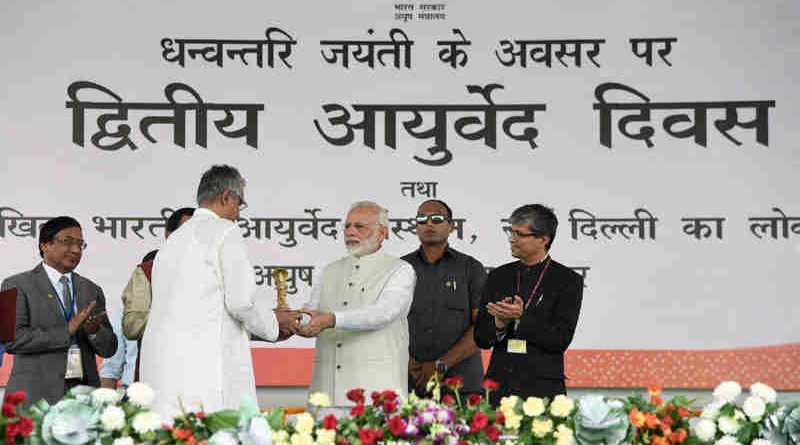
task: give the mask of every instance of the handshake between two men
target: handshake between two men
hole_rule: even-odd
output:
[[[296,310],[279,308],[274,310],[279,326],[279,335],[278,340],[284,340],[296,334],[306,338],[316,337],[325,329],[334,327],[336,323],[336,318],[333,312],[327,312],[315,310],[307,308],[301,308]]]

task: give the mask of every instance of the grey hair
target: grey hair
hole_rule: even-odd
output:
[[[352,204],[350,208],[351,211],[357,208],[371,208],[377,210],[379,214],[378,217],[378,223],[383,226],[388,227],[389,221],[388,210],[384,208],[378,204],[372,201],[359,201]]]
[[[509,219],[511,224],[522,225],[527,227],[539,236],[545,235],[550,238],[545,248],[549,251],[555,238],[558,225],[558,221],[556,216],[552,209],[541,204],[528,204],[515,209],[512,213]]]
[[[210,202],[226,191],[229,191],[236,196],[240,197],[246,182],[237,169],[234,167],[226,165],[214,165],[203,173],[197,191],[197,203],[201,204]]]

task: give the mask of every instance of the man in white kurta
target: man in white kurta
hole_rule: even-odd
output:
[[[149,319],[143,338],[141,365],[141,379],[156,390],[155,410],[168,417],[179,414],[179,398],[188,410],[194,402],[201,402],[206,412],[238,406],[243,396],[257,399],[249,343],[249,332],[270,342],[279,339],[279,327],[290,331],[293,315],[283,312],[274,313],[271,302],[254,298],[255,286],[252,269],[240,231],[234,222],[242,205],[244,181],[232,167],[214,166],[204,175],[198,190],[198,208],[192,218],[172,234],[156,258],[152,277],[153,299]],[[224,192],[215,194],[226,181],[233,184],[222,187]],[[237,176],[241,185],[236,187]]]
[[[398,391],[402,394],[407,393],[408,341],[409,336],[407,318],[416,281],[415,273],[411,265],[382,251],[381,244],[387,233],[388,213],[377,204],[370,202],[355,203],[347,216],[345,224],[345,239],[349,255],[325,267],[318,285],[313,289],[311,301],[306,307],[312,315],[310,322],[298,331],[300,335],[317,336],[313,373],[310,392],[323,392],[330,395],[334,406],[347,406],[346,391],[356,388],[364,388],[367,393],[389,389]]]

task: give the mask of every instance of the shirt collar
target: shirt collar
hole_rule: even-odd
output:
[[[455,250],[448,244],[442,256],[437,262],[441,260],[446,257],[450,257],[454,256]],[[425,263],[428,263],[423,250],[422,245],[417,249],[416,253],[419,259]]]
[[[540,270],[550,257],[548,253],[541,261],[531,266],[527,265],[520,260],[519,262],[519,266],[524,273],[528,273],[537,272]]]
[[[71,271],[64,274],[62,274],[54,268],[44,262],[42,262],[43,267],[46,272],[49,279],[55,288],[59,290],[60,283],[60,279],[62,276],[66,276],[70,282],[70,286],[72,286],[73,280],[72,273]]]

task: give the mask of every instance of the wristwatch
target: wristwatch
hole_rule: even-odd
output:
[[[447,373],[448,370],[448,366],[442,361],[437,359],[435,362],[435,366],[436,372],[443,376]]]

